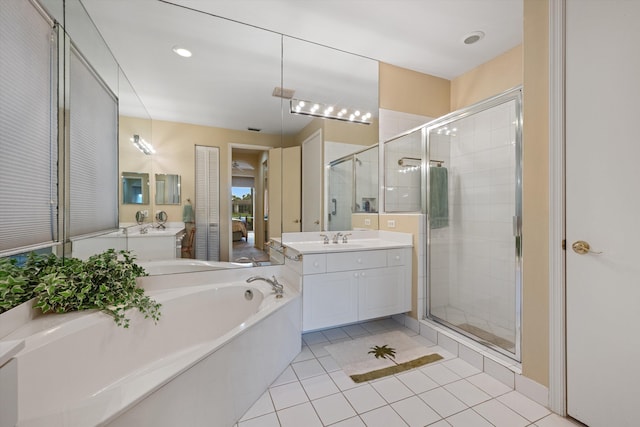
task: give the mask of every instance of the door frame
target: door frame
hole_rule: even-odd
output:
[[[563,416],[567,416],[567,390],[566,383],[567,377],[566,354],[566,277],[565,224],[565,30],[565,0],[549,0],[549,155],[549,399],[549,406],[552,411]]]
[[[227,166],[227,174],[228,192],[229,198],[231,197],[232,181],[232,167],[233,149],[243,149],[267,151],[273,148],[272,146],[255,145],[236,143],[228,143],[227,158],[226,162]],[[232,216],[232,204],[229,202],[229,206],[225,214],[228,222],[227,227],[228,238],[227,239],[228,257],[230,261],[233,251],[232,224],[231,218]],[[255,231],[255,211],[254,213],[254,233]],[[262,168],[262,162],[258,167]]]

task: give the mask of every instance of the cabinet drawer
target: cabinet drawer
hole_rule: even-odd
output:
[[[403,248],[401,249],[391,249],[387,251],[387,266],[399,266],[407,264],[411,255],[411,251]]]
[[[302,260],[303,266],[303,275],[312,274],[318,274],[326,272],[326,264],[327,262],[326,255],[322,254],[311,254],[307,255],[304,255]]]
[[[373,251],[369,251],[347,252],[327,254],[327,260],[326,267],[328,272],[332,272],[352,270],[357,270],[370,268],[385,267],[387,264],[387,250],[375,250]]]

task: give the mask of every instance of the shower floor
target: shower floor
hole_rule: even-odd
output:
[[[431,309],[431,315],[462,331],[464,331],[476,337],[480,340],[491,344],[509,352],[515,354],[516,350],[515,343],[515,330],[502,327],[494,324],[486,320],[467,313],[460,309],[452,306],[439,306]]]

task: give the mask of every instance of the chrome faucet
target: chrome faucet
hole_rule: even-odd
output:
[[[342,239],[342,243],[348,243],[348,236],[352,235],[352,233],[347,233],[343,235]]]
[[[149,225],[145,225],[140,228],[140,234],[147,234],[150,227]]]
[[[341,232],[337,232],[332,238],[332,243],[337,244],[339,243],[339,239],[343,234]]]
[[[324,238],[323,239],[323,243],[325,244],[329,244],[329,237],[325,234],[320,234],[320,237]]]
[[[245,281],[248,283],[258,280],[264,281],[270,284],[276,295],[276,298],[282,298],[283,296],[284,286],[278,282],[275,276],[272,276],[272,280],[261,276],[252,276]]]

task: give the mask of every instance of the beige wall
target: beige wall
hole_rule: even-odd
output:
[[[451,111],[455,111],[498,94],[514,87],[522,84],[523,68],[523,46],[519,45],[491,60],[451,80]]]
[[[431,117],[439,117],[450,112],[450,81],[445,79],[394,66],[389,64],[379,63],[379,107],[385,109]]]
[[[549,285],[548,238],[549,229],[548,212],[548,86],[548,0],[524,0],[524,79],[523,192],[523,291],[522,358],[523,374],[541,384],[548,386],[549,366],[549,316],[548,289]]]

